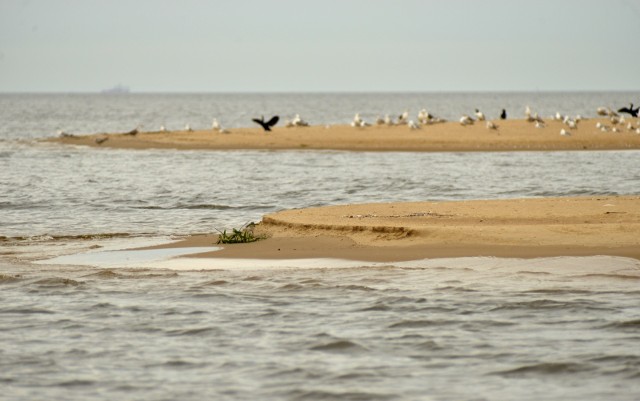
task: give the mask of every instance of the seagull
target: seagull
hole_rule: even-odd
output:
[[[302,120],[299,114],[296,114],[294,118],[291,122],[291,126],[305,126],[303,127],[309,126],[308,122]]]
[[[460,119],[459,121],[461,125],[465,126],[468,125],[472,125],[474,122],[474,120],[470,117],[467,115],[463,115]]]
[[[261,119],[255,119],[257,118],[252,119],[252,121],[260,125],[264,130],[265,131],[271,131],[271,127],[275,126],[279,120],[279,115],[278,117],[277,115],[272,117],[269,121],[265,122],[264,120],[264,116],[261,116]]]
[[[535,128],[545,128],[545,124],[544,122],[536,121],[535,124]]]
[[[351,124],[352,127],[363,127],[365,123],[363,119],[360,117],[359,113],[356,113],[353,120]]]
[[[577,122],[574,120],[567,118],[564,119],[566,120],[562,121],[571,129],[576,129],[577,127]]]
[[[409,112],[408,111],[404,111],[398,118],[398,120],[397,124],[401,125],[402,124],[406,124],[409,116]]]
[[[608,116],[610,111],[608,108],[602,107],[598,107],[596,111],[598,115],[603,116]]]
[[[475,110],[475,114],[478,120],[480,121],[484,121],[485,119],[485,115],[476,108]]]
[[[505,109],[502,109],[502,111],[500,115],[500,119],[504,120],[507,119],[507,114]]]
[[[194,131],[193,130],[188,123],[187,125],[186,123],[184,130],[190,132]]]
[[[376,120],[376,125],[383,125],[385,124],[385,120],[382,117],[378,116]]]
[[[415,122],[412,120],[411,119],[408,123],[408,128],[409,126],[410,130],[415,130],[420,129],[420,125]]]
[[[103,137],[101,138],[96,138],[95,141],[96,144],[100,145],[109,139],[109,137]]]
[[[560,134],[562,136],[571,136],[571,134],[567,131],[565,129],[561,129]]]
[[[166,127],[163,125],[161,125],[159,129],[160,132],[164,132],[166,131]]]
[[[389,126],[393,125],[393,122],[389,115],[387,114],[384,119],[384,123]]]
[[[220,124],[216,118],[214,118],[212,122],[212,130],[220,130]]]
[[[639,114],[640,107],[638,107],[634,109],[633,107],[633,103],[630,103],[630,104],[629,108],[624,107],[619,109],[618,112],[621,113],[625,113],[629,114],[633,117],[638,117],[638,112]]]
[[[497,130],[498,128],[498,126],[494,123],[491,121],[487,121],[486,124],[486,128],[492,130]]]

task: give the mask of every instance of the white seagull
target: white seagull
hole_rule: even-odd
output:
[[[411,130],[416,130],[421,128],[419,124],[418,124],[412,120],[408,121],[408,126],[410,129]]]
[[[497,130],[498,126],[494,123],[491,121],[487,121],[486,124],[486,128],[492,130]]]
[[[463,115],[460,119],[459,121],[462,126],[471,125],[474,123],[474,120],[470,117],[467,115]]]
[[[476,108],[475,110],[475,114],[478,120],[480,121],[484,121],[485,119],[485,115],[480,111]]]

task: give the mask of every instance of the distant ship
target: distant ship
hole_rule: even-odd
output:
[[[124,85],[119,84],[115,86],[101,91],[102,94],[126,94],[130,93],[130,89],[128,86],[124,86]]]

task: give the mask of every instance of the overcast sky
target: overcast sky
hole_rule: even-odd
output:
[[[640,90],[640,0],[307,0],[0,0],[0,92],[93,92],[121,83],[137,92],[412,91]]]

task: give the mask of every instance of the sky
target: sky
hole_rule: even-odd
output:
[[[640,90],[640,0],[228,0],[0,0],[0,92],[94,92],[120,84],[129,86],[133,92],[334,92],[545,91]]]

